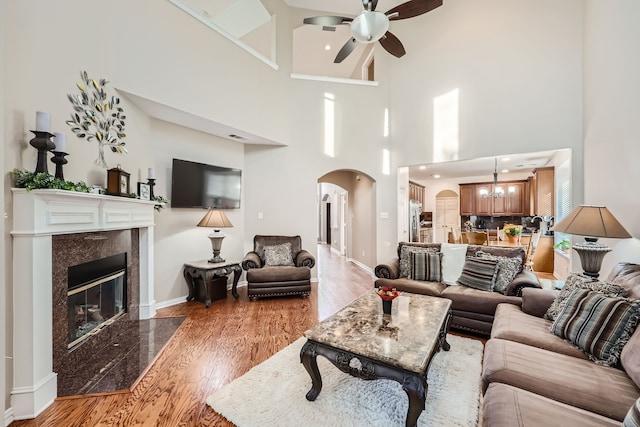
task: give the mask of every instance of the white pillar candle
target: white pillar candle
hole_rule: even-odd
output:
[[[66,153],[66,138],[65,134],[60,133],[56,132],[55,134],[54,132],[55,138],[55,151],[59,152],[63,152]]]
[[[154,168],[148,168],[148,179],[155,179],[155,173]]]
[[[46,112],[37,111],[36,114],[36,131],[50,132],[50,114]]]

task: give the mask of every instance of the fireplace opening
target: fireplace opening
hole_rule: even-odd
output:
[[[126,297],[127,293],[126,288],[127,279],[126,274],[127,263],[126,252],[74,266],[68,268],[68,290],[67,294],[68,310],[68,337],[67,346],[70,351],[126,313],[127,302]]]

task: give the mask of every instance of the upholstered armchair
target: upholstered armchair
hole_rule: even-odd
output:
[[[248,296],[252,301],[262,297],[297,295],[308,297],[311,291],[310,278],[310,271],[315,264],[315,258],[307,251],[301,248],[301,236],[275,236],[255,235],[254,240],[254,249],[245,256],[242,262],[242,267],[247,273],[246,277],[248,284]]]

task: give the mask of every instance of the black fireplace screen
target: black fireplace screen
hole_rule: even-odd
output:
[[[114,321],[126,312],[126,254],[119,254],[69,268],[68,311],[68,349],[73,348]]]

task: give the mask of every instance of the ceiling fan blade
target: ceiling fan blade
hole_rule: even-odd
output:
[[[308,24],[328,26],[333,26],[337,25],[350,23],[353,19],[352,18],[337,16],[318,16],[314,17],[304,18],[303,23]]]
[[[365,10],[375,11],[375,10],[377,6],[378,0],[362,0],[363,6]],[[370,9],[369,7],[370,5]]]
[[[334,61],[334,63],[341,63],[344,59],[350,55],[355,48],[357,44],[357,40],[353,37],[345,43],[338,53]]]
[[[391,9],[385,13],[389,18],[389,20],[398,20],[411,18],[428,12],[442,5],[444,1],[440,0],[410,0]]]
[[[398,38],[393,34],[391,32],[387,31],[383,37],[379,41],[383,48],[388,52],[394,56],[399,58],[403,56],[406,52],[402,44]]]

